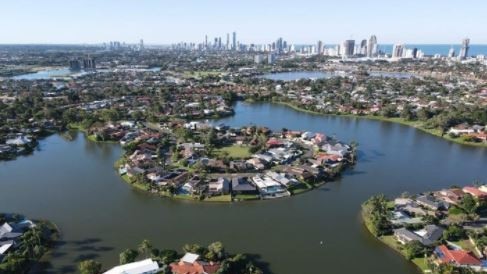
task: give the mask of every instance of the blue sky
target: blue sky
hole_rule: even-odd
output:
[[[487,0],[332,0],[281,1],[267,0],[119,0],[2,0],[0,7],[0,43],[100,43],[106,41],[115,40],[133,43],[143,38],[146,44],[164,44],[182,41],[200,42],[204,40],[204,35],[208,33],[209,39],[220,35],[225,42],[226,32],[237,31],[238,40],[244,42],[268,43],[281,36],[291,43],[315,43],[318,39],[330,44],[351,38],[358,40],[376,34],[380,43],[459,43],[463,37],[469,37],[473,44],[487,44]]]

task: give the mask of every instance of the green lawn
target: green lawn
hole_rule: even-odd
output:
[[[455,206],[452,207],[451,206],[448,210],[448,213],[451,215],[455,215],[464,214],[464,211],[461,209]]]
[[[236,198],[234,199],[247,201],[250,200],[258,200],[261,198],[257,195],[252,195],[240,194],[233,197]]]
[[[204,201],[213,202],[232,202],[231,195],[221,195],[219,196],[214,196],[209,198],[205,198]]]
[[[308,184],[302,183],[299,184],[294,186],[293,186],[288,189],[292,194],[293,195],[299,194],[307,191],[313,188],[312,187],[312,186]]]
[[[400,243],[398,243],[392,235],[387,235],[389,236],[382,236],[378,239],[380,240],[387,245],[398,252],[403,256],[405,256],[405,254],[402,247]],[[425,262],[424,257],[420,257],[422,258],[415,258],[410,261],[415,264],[418,268],[420,268],[422,272],[426,272],[429,268]]]
[[[136,188],[145,191],[147,191],[147,186],[139,183],[133,182],[131,178],[126,174],[122,176],[121,176],[123,180],[131,185]]]
[[[184,71],[184,76],[187,77],[204,77],[213,76],[217,76],[221,74],[221,72],[217,71],[186,71],[185,73]]]
[[[216,149],[217,150],[215,152],[217,156],[222,156],[224,152],[228,153],[228,156],[233,158],[236,159],[248,158],[252,155],[250,152],[248,147],[244,146],[236,145],[231,145],[233,146],[229,146]]]
[[[174,198],[184,200],[195,200],[195,198],[193,196],[189,195],[173,195],[175,196],[171,196]]]

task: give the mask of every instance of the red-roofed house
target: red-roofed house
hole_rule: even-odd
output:
[[[478,199],[483,199],[487,197],[487,193],[480,190],[477,187],[467,186],[462,189],[464,193],[467,193]]]
[[[438,259],[437,263],[444,264],[451,264],[460,267],[468,267],[481,266],[481,261],[472,255],[468,252],[464,250],[450,250],[446,245],[441,245],[435,249],[434,253]]]
[[[275,138],[270,138],[266,143],[267,147],[270,148],[279,147],[283,145],[283,143],[279,140]]]
[[[219,270],[220,266],[218,263],[198,261],[199,255],[191,253],[186,253],[181,259],[178,263],[174,263],[170,264],[171,269],[172,273],[177,274],[211,274],[215,273]]]

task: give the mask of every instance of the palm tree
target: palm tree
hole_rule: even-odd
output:
[[[152,249],[152,245],[149,240],[144,239],[140,244],[138,248],[139,252],[144,254],[146,258],[148,258]]]

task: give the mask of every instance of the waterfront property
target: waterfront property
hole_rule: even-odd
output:
[[[117,163],[119,174],[136,187],[158,194],[176,198],[209,201],[219,201],[267,199],[287,197],[321,185],[326,180],[335,178],[346,166],[355,164],[355,147],[321,133],[290,131],[274,132],[267,128],[253,126],[238,128],[231,128],[221,124],[217,126],[195,121],[187,123],[174,123],[163,130],[156,130],[140,125],[131,125],[131,131],[114,135],[125,149],[126,153]],[[122,124],[99,127],[99,131],[108,128],[120,128]]]
[[[192,237],[200,237],[207,242],[219,238],[236,251],[240,250],[257,254],[270,265],[272,273],[301,273],[305,264],[308,269],[321,269],[324,262],[330,273],[360,273],[364,269],[381,274],[404,274],[419,273],[412,264],[406,263],[402,257],[370,239],[361,226],[356,225],[357,208],[370,194],[384,192],[390,197],[395,197],[405,190],[419,194],[427,189],[442,189],[476,180],[485,180],[486,156],[483,151],[450,143],[401,125],[361,119],[312,115],[274,104],[247,104],[239,102],[235,107],[237,115],[216,121],[239,129],[255,120],[279,133],[285,126],[295,130],[335,134],[345,141],[360,140],[357,166],[345,172],[337,182],[289,199],[280,199],[272,202],[240,203],[224,205],[178,202],[146,195],[121,182],[112,165],[123,153],[119,144],[91,142],[78,132],[50,136],[40,141],[41,150],[31,156],[0,163],[0,179],[2,186],[0,199],[8,211],[20,211],[52,220],[59,224],[66,244],[56,246],[53,252],[65,255],[48,257],[49,265],[43,265],[44,272],[59,272],[77,273],[76,261],[90,253],[106,267],[118,265],[118,254],[128,246],[133,246],[140,239],[133,235],[142,235],[153,240],[155,245],[178,249]],[[287,244],[281,247],[281,252],[276,252],[274,243],[281,242],[285,237]],[[357,264],[344,264],[344,258],[356,258]],[[297,231],[307,231],[298,237],[288,237]],[[261,234],[264,227],[273,232]],[[235,233],[253,237],[234,237]],[[296,254],[295,249],[308,251]],[[109,219],[104,212],[111,212]]]
[[[462,188],[454,187],[424,194],[417,196],[405,196],[388,202],[383,196],[374,196],[363,205],[363,217],[368,230],[389,246],[395,249],[418,266],[425,272],[442,273],[444,265],[448,265],[458,271],[471,271],[478,272],[487,271],[486,264],[487,246],[485,241],[487,237],[487,226],[485,220],[485,195],[486,185],[480,186],[467,186]]]
[[[194,244],[191,245],[187,244],[183,246],[184,255],[179,255],[177,251],[168,249],[160,249],[154,248],[148,240],[143,240],[139,246],[138,251],[134,249],[126,249],[119,255],[121,264],[108,270],[103,274],[146,274],[161,273],[184,274],[204,274],[227,273],[226,271],[237,274],[263,274],[264,272],[256,265],[254,260],[246,255],[241,253],[234,255],[228,253],[221,242],[214,242],[205,247]],[[79,268],[81,272],[87,269],[86,265],[96,265],[97,268],[102,268],[101,264],[93,260],[87,260],[80,263]],[[143,260],[135,261],[140,257],[146,257]]]
[[[28,273],[32,266],[38,262],[41,258],[52,246],[55,239],[57,238],[58,232],[54,225],[48,222],[42,221],[35,222],[15,214],[0,214],[0,273]]]

